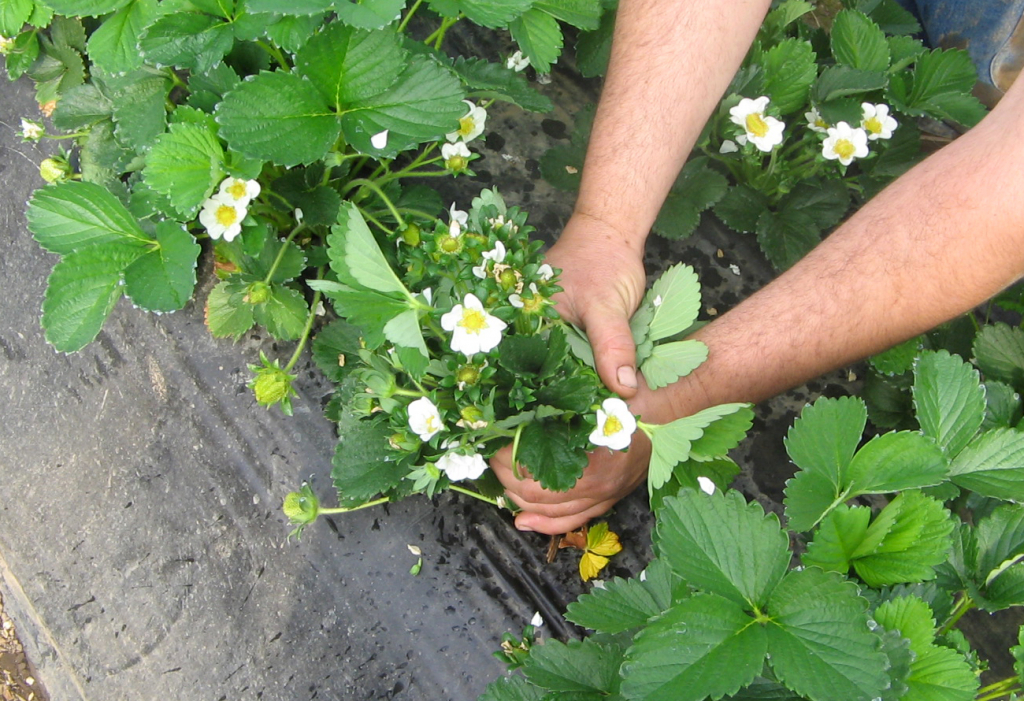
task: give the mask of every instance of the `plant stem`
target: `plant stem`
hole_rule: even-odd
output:
[[[309,337],[316,316],[317,308],[320,303],[322,291],[317,290],[314,295],[308,316],[298,344],[289,361],[284,369],[285,372],[289,372],[297,362]],[[323,279],[324,268],[322,267],[317,270],[317,279]]]
[[[399,33],[403,32],[413,16],[419,8],[423,1],[424,0],[416,0],[413,5],[408,11],[406,15],[398,26],[396,31]]]
[[[388,208],[392,215],[396,220],[399,230],[404,229],[406,224],[401,214],[395,206],[379,186],[379,185],[371,180],[361,178],[350,181],[342,194],[344,194],[357,187],[366,187],[377,195]]]
[[[488,497],[477,492],[452,484],[448,487],[454,491],[468,495],[497,507],[500,506],[496,499]]]
[[[287,70],[292,69],[290,64],[280,50],[274,45],[261,40],[257,40],[256,44],[269,54],[281,67]]]
[[[1013,693],[1019,692],[1021,688],[1018,677],[1010,677],[984,687],[979,690],[976,701],[992,701],[1004,697],[1008,697]]]
[[[519,424],[516,429],[512,445],[512,458],[511,456],[512,469],[514,476],[518,479],[522,479],[518,469],[518,464],[517,457],[519,444],[524,424]]]
[[[353,507],[344,507],[322,508],[318,509],[318,515],[347,513],[371,507],[390,502],[391,501],[390,497],[384,497]]]
[[[948,632],[953,628],[963,615],[975,607],[973,599],[964,592],[962,598],[958,600],[949,618],[937,632],[938,635],[943,635]]]
[[[292,231],[285,240],[280,249],[273,263],[264,280],[264,284],[269,284],[273,275],[283,258],[288,245],[300,231],[307,227],[304,223],[299,223]]]
[[[401,396],[414,397],[420,397],[425,396],[426,392],[419,392],[398,388],[397,388],[392,391],[393,395]]]

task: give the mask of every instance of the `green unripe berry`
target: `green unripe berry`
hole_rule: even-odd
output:
[[[403,242],[411,246],[419,246],[421,239],[421,231],[419,226],[414,223],[408,223],[404,229],[400,232],[400,236]]]

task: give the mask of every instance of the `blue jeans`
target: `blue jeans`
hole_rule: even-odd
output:
[[[976,66],[980,82],[1003,93],[1014,80],[1024,64],[1024,0],[897,0],[900,4],[913,13],[921,21],[928,44],[937,48],[959,48],[967,50]]]

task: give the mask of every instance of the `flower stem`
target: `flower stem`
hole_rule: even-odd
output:
[[[399,33],[403,32],[411,19],[419,8],[423,1],[424,0],[416,0],[411,8],[410,8],[401,22],[398,26],[396,31]]]
[[[273,263],[264,280],[264,284],[269,284],[277,268],[283,259],[287,246],[294,238],[298,233],[307,226],[303,223],[299,223],[290,233],[283,243]]]
[[[948,632],[953,628],[963,615],[975,607],[975,605],[972,598],[964,592],[962,598],[958,600],[949,618],[937,632],[938,635],[943,635]]]
[[[352,507],[344,507],[322,508],[318,509],[318,515],[347,513],[367,508],[390,502],[392,498],[388,497],[383,497],[378,499],[370,501],[360,505]]]
[[[994,701],[999,698],[1008,697],[1012,694],[1021,691],[1020,680],[1016,677],[1010,677],[984,687],[979,690],[976,701]]]
[[[388,208],[392,215],[396,220],[399,230],[404,229],[406,224],[404,219],[399,211],[379,186],[378,184],[371,180],[361,178],[350,181],[346,186],[344,194],[357,187],[365,187],[375,193]]]
[[[321,291],[317,290],[312,300],[310,310],[298,344],[289,361],[284,369],[285,372],[289,372],[297,362],[309,337],[316,315],[317,309],[320,303],[321,295]],[[322,267],[317,270],[317,279],[323,279],[324,268]]]
[[[265,51],[283,68],[287,70],[291,69],[291,65],[287,60],[278,47],[270,43],[257,39],[256,44]]]
[[[497,507],[500,506],[496,499],[488,497],[475,491],[464,488],[454,484],[450,484],[449,488],[454,491],[473,497]]]
[[[519,466],[517,458],[520,439],[524,424],[519,424],[516,428],[515,434],[513,438],[511,462],[514,476],[518,479],[522,479],[518,469]]]

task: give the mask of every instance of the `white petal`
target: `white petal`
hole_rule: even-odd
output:
[[[716,487],[712,480],[704,476],[698,476],[697,481],[699,486],[702,491],[709,495],[714,494]]]
[[[539,612],[535,612],[535,613],[530,622],[533,627],[542,627],[544,624],[544,620]]]
[[[388,140],[388,136],[389,130],[385,129],[371,137],[371,145],[377,149],[383,149],[386,147]]]

